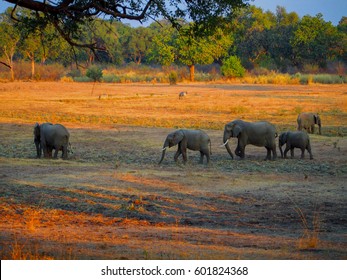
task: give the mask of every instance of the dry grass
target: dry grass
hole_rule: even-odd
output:
[[[241,118],[251,120],[268,120],[282,127],[295,127],[298,111],[314,111],[322,114],[323,124],[332,133],[347,122],[346,110],[347,98],[344,85],[314,86],[243,85],[213,84],[186,84],[174,86],[139,84],[120,85],[114,84],[97,84],[94,95],[90,95],[92,84],[72,83],[48,83],[14,83],[0,84],[1,102],[2,110],[0,116],[1,122],[23,122],[30,123],[47,121],[83,125],[89,124],[94,126],[105,125],[124,124],[151,127],[186,127],[210,129],[222,129],[225,123],[236,118]],[[183,100],[178,100],[178,93],[183,90],[188,91],[188,96]],[[108,98],[99,100],[99,96],[106,94]]]
[[[2,259],[298,259],[345,259],[347,250],[345,239],[346,205],[345,189],[347,140],[341,135],[346,135],[346,89],[343,85],[323,86],[303,86],[212,84],[183,84],[175,86],[140,84],[133,85],[97,84],[91,96],[92,84],[68,83],[29,83],[17,82],[0,84],[0,138],[0,254]],[[294,159],[262,162],[265,150],[247,145],[246,160],[230,160],[225,150],[220,147],[224,123],[237,118],[272,121],[280,130],[295,129],[297,114],[302,111],[317,111],[322,115],[323,136],[311,135],[314,161]],[[195,127],[205,129],[213,140],[211,166],[197,166],[199,154],[189,151],[189,162],[187,166],[172,163],[173,149],[169,150],[163,163],[159,168],[160,148],[167,133],[178,127]],[[68,161],[35,159],[32,129],[34,122],[62,122],[70,131],[74,153]],[[185,99],[178,100],[178,92],[189,91]],[[107,94],[107,98],[98,99],[101,94]]]

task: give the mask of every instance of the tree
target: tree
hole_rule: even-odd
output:
[[[194,82],[195,76],[195,66],[198,64],[204,65],[213,63],[213,61],[226,55],[229,48],[232,43],[232,38],[229,36],[224,34],[221,29],[217,29],[213,35],[202,37],[196,37],[192,31],[191,33],[192,28],[190,28],[191,23],[183,27],[181,33],[175,32],[174,29],[166,28],[164,34],[163,32],[154,37],[154,45],[152,49],[152,58],[164,65],[169,65],[174,62],[177,62],[188,66],[190,73],[190,80]]]
[[[151,28],[154,34],[153,40],[149,51],[149,59],[151,62],[158,63],[162,65],[167,66],[171,65],[175,60],[175,48],[174,43],[178,36],[178,32],[170,26],[170,24],[166,21],[161,21],[158,25],[157,23],[151,24],[150,28]],[[161,28],[159,29],[159,24]]]
[[[276,24],[271,28],[265,31],[265,36],[264,40],[265,48],[267,51],[267,55],[273,65],[279,70],[283,72],[287,72],[289,67],[294,66],[294,58],[293,49],[291,45],[290,41],[297,26],[299,22],[299,16],[295,12],[287,13],[285,8],[278,6],[276,10]]]
[[[109,18],[117,20],[126,19],[138,21],[142,22],[151,19],[155,20],[161,18],[167,19],[175,28],[180,28],[181,24],[180,18],[187,18],[197,24],[193,26],[194,33],[199,34],[213,31],[227,20],[227,17],[231,16],[237,8],[243,7],[248,0],[215,0],[211,1],[191,0],[99,0],[53,0],[47,1],[25,0],[4,0],[7,2],[14,4],[13,18],[15,18],[15,11],[19,6],[36,12],[37,18],[30,23],[42,26],[44,25],[53,24],[62,37],[70,43],[71,45],[90,48],[94,50],[104,48],[95,42],[83,43],[79,41],[79,33],[82,26],[97,18]]]
[[[303,17],[293,35],[291,43],[296,60],[299,66],[306,64],[317,65],[321,67],[326,67],[327,60],[336,55],[336,47],[340,39],[337,28],[330,23],[323,20],[322,14],[318,14],[314,17],[308,16],[309,15]]]
[[[232,24],[233,25],[236,49],[235,54],[242,59],[243,64],[248,68],[252,68],[259,65],[263,58],[268,55],[267,42],[266,43],[265,31],[270,30],[276,23],[275,15],[269,11],[264,13],[262,9],[254,6],[250,6],[239,11],[238,12]]]
[[[128,60],[136,63],[137,64],[141,64],[144,58],[148,52],[150,47],[150,42],[152,38],[151,30],[149,28],[139,27],[131,29],[126,38],[122,38],[124,39],[123,47],[124,53],[123,51],[124,56],[128,58]]]
[[[202,65],[207,64],[211,64],[216,59],[218,59],[222,56],[226,55],[227,51],[231,44],[231,37],[224,35],[221,30],[217,30],[215,34],[211,36],[205,37],[196,37],[192,34],[189,33],[190,28],[188,28],[186,33],[183,33],[179,35],[176,41],[176,45],[175,49],[177,53],[177,57],[178,61],[185,65],[189,66],[190,74],[190,80],[193,81],[195,80],[195,65],[200,64]]]
[[[0,60],[0,63],[6,66],[10,69],[11,77],[12,82],[14,79],[14,67],[13,58],[17,48],[20,39],[20,35],[18,31],[14,28],[12,24],[4,22],[1,22],[0,25],[0,58],[3,54],[5,56],[6,62],[1,62]]]

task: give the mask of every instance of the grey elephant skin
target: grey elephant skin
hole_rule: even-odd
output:
[[[312,133],[313,134],[315,130],[315,125],[318,125],[319,132],[318,132],[321,136],[321,120],[319,115],[317,114],[319,113],[300,113],[297,118],[298,128],[299,132],[300,131],[303,129],[305,129],[308,133]]]
[[[203,163],[204,156],[206,156],[207,162],[208,164],[210,160],[211,148],[211,142],[209,137],[204,131],[200,130],[193,130],[181,129],[173,132],[167,135],[166,139],[163,145],[162,154],[159,164],[163,161],[165,155],[166,149],[176,145],[179,145],[174,157],[174,161],[177,162],[179,156],[182,154],[183,162],[186,163],[187,161],[187,149],[195,151],[200,151],[200,163]]]
[[[36,123],[34,127],[34,142],[36,147],[37,153],[37,158],[41,158],[42,151],[45,158],[49,158],[52,157],[52,150],[55,149],[54,158],[57,158],[58,153],[61,149],[63,159],[67,159],[68,150],[70,134],[64,126],[60,124],[45,123],[41,124]]]
[[[298,148],[301,149],[301,158],[303,159],[305,156],[305,150],[307,150],[310,156],[310,159],[313,159],[310,142],[309,135],[304,131],[296,131],[294,132],[288,131],[280,134],[279,139],[279,147],[281,154],[281,158],[286,158],[287,153],[290,149],[291,153],[291,158],[294,158],[294,148]],[[282,146],[286,143],[286,147],[283,154]]]
[[[265,147],[267,151],[266,159],[269,160],[271,159],[271,152],[272,154],[272,159],[277,159],[276,148],[276,143],[275,139],[277,135],[275,127],[270,123],[265,121],[259,122],[248,122],[241,120],[235,120],[225,125],[224,131],[223,142],[230,156],[233,158],[233,155],[230,149],[228,141],[232,137],[238,138],[238,144],[235,150],[236,155],[243,159],[245,156],[245,147],[249,144],[261,147]]]

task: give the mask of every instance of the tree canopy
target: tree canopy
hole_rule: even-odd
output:
[[[35,17],[25,17],[33,25],[44,27],[49,24],[53,24],[60,34],[67,41],[72,45],[77,46],[88,47],[92,49],[102,48],[104,46],[99,45],[95,42],[84,43],[79,41],[77,36],[83,26],[98,18],[117,20],[125,19],[139,21],[166,19],[175,27],[179,29],[181,19],[186,19],[196,23],[193,29],[196,34],[211,32],[217,27],[224,23],[222,22],[232,15],[235,9],[245,6],[249,0],[215,0],[211,1],[191,0],[52,0],[48,1],[28,0],[4,0],[15,5],[12,11],[12,18],[17,19],[16,10],[18,6],[32,11]]]

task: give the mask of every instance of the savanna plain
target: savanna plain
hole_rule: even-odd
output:
[[[34,82],[0,83],[0,259],[347,259],[347,198],[346,194],[347,168],[347,85],[266,85],[189,83],[172,86],[160,84],[96,84],[94,88],[92,83]],[[299,150],[295,150],[295,158],[264,161],[266,149],[247,145],[245,160],[231,159],[222,144],[224,124],[238,118],[250,121],[267,120],[275,125],[278,132],[297,129],[296,118],[299,112],[318,112],[322,120],[322,135],[310,135],[314,160],[310,160],[308,155],[301,161]],[[208,133],[212,141],[211,164],[198,164],[200,153],[188,150],[188,162],[185,166],[180,158],[177,165],[173,160],[176,147],[169,149],[162,164],[158,165],[164,140],[167,134],[178,128],[202,129]],[[32,135],[35,122],[61,123],[69,129],[73,152],[68,159],[37,159]],[[186,98],[178,99],[179,91],[188,91]],[[232,151],[236,148],[236,139],[230,139]]]

